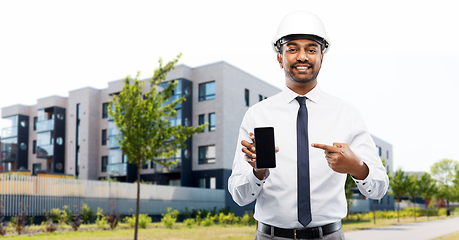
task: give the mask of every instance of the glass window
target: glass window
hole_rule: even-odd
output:
[[[206,178],[200,178],[199,181],[199,187],[202,188],[206,188]]]
[[[145,165],[142,166],[142,169],[148,169],[149,161],[147,161]]]
[[[376,146],[378,153],[378,154],[381,158],[382,154],[382,148],[378,146]]]
[[[181,184],[181,180],[179,179],[172,179],[170,180],[169,181],[169,186],[180,186]]]
[[[210,188],[212,189],[216,189],[216,177],[210,177]]]
[[[102,108],[102,118],[108,118],[108,103],[103,103]]]
[[[208,117],[209,117],[209,125],[208,127],[209,131],[215,131],[216,125],[216,118],[215,113],[210,113]]]
[[[108,158],[108,156],[102,156],[101,161],[101,172],[107,172]]]
[[[199,150],[199,164],[215,163],[215,146],[213,145],[211,146],[200,146],[198,150]]]
[[[199,125],[201,125],[205,124],[205,116],[206,115],[202,114],[198,116],[198,121]],[[200,132],[204,132],[206,130],[204,129]]]
[[[101,139],[101,143],[102,145],[106,145],[107,143],[107,131],[108,130],[104,129],[102,131]]]
[[[261,95],[259,95],[259,102],[263,100],[263,96]]]
[[[33,130],[36,131],[36,126],[38,121],[38,117],[34,117],[33,120]]]
[[[245,105],[248,106],[249,106],[249,97],[250,93],[249,95],[249,90],[247,89],[245,89]]]
[[[37,141],[35,140],[33,140],[33,150],[32,148],[33,154],[36,154]]]
[[[215,81],[213,81],[211,82],[199,84],[199,101],[203,101],[208,100],[215,99]]]
[[[389,159],[389,151],[386,151],[386,159]]]

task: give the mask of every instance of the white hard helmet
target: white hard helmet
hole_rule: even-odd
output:
[[[312,13],[307,11],[296,11],[286,16],[281,22],[278,28],[276,36],[272,39],[272,47],[276,53],[280,52],[280,47],[285,43],[292,40],[299,39],[308,39],[313,40],[321,44],[323,53],[327,52],[330,46],[330,42],[328,38],[323,24],[319,17]]]

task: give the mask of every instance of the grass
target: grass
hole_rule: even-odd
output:
[[[255,226],[225,226],[217,225],[206,227],[201,226],[199,227],[188,228],[180,223],[175,224],[173,229],[164,228],[161,223],[153,223],[151,228],[143,229],[139,229],[139,239],[158,239],[181,240],[196,239],[209,240],[213,239],[236,240],[246,240],[253,239],[255,234],[256,229]],[[26,235],[14,235],[4,236],[3,239],[26,240],[41,240],[45,239],[54,240],[59,240],[63,239],[70,240],[78,240],[82,239],[101,240],[109,239],[111,240],[132,239],[134,235],[134,229],[118,229],[113,231],[109,230],[96,230],[77,232],[66,232],[52,233],[48,234],[44,233],[31,236]]]
[[[149,228],[145,229],[139,229],[139,239],[163,239],[180,240],[197,239],[208,240],[212,239],[237,240],[245,240],[253,239],[255,234],[256,226],[235,226],[231,225],[225,226],[219,225],[215,225],[208,227],[195,225],[191,228],[186,227],[183,223],[175,223],[173,229],[165,228],[163,224],[158,222],[151,224]],[[1,239],[22,240],[41,240],[45,239],[56,240],[65,239],[76,240],[83,239],[100,240],[111,239],[115,240],[124,239],[132,239],[135,231],[131,229],[101,230],[87,230],[90,229],[96,229],[96,225],[83,225],[81,229],[87,229],[84,231],[75,232],[66,227],[67,232],[49,233],[42,233],[35,235],[11,235],[5,236]],[[376,224],[373,223],[373,219],[369,220],[355,221],[343,221],[343,230],[346,232],[393,225],[444,219],[448,217],[445,216],[436,217],[418,217],[415,222],[413,217],[400,218],[400,222],[395,219],[376,219]],[[459,239],[459,232],[458,232],[435,239],[436,240],[452,240]],[[40,229],[38,225],[25,230],[32,230]],[[127,227],[127,224],[121,224],[120,227],[123,228]]]
[[[459,239],[459,231],[454,233],[452,233],[438,238],[432,239],[435,240],[455,240]]]

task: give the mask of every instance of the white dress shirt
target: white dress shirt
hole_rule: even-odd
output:
[[[285,87],[283,91],[250,107],[245,115],[240,128],[231,177],[229,178],[228,189],[237,205],[244,206],[256,200],[254,218],[263,223],[283,228],[300,228],[304,227],[298,222],[297,205],[297,157],[296,124],[299,104],[295,99],[299,95]],[[306,95],[307,99],[309,146],[301,147],[309,147],[311,204],[312,220],[308,227],[320,226],[341,220],[347,213],[347,207],[344,186],[347,175],[335,172],[329,167],[323,150],[311,147],[310,143],[319,143],[331,145],[335,142],[346,143],[358,158],[364,161],[369,169],[369,174],[365,180],[354,180],[362,194],[370,198],[379,199],[383,197],[387,190],[389,181],[384,167],[376,151],[376,146],[365,125],[363,119],[356,109],[347,103],[323,92],[318,85]],[[275,145],[280,148],[276,156],[277,167],[266,171],[264,180],[259,180],[253,173],[253,169],[246,160],[245,155],[242,151],[241,141],[246,140],[250,142],[249,133],[253,133],[255,127],[274,127]]]

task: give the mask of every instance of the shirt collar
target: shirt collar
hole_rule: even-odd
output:
[[[305,95],[308,99],[315,103],[317,103],[320,99],[323,93],[321,89],[318,84],[314,87],[314,88]],[[291,103],[299,94],[296,93],[290,89],[286,86],[285,85],[282,91],[282,95],[285,100],[287,103]]]

